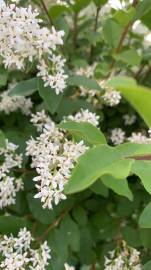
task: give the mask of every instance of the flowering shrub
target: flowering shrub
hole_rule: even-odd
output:
[[[21,1],[9,0],[5,2],[0,0],[0,162],[0,269],[5,270],[142,270],[151,270],[151,139],[151,67],[150,63],[151,35],[151,3],[147,0],[58,0]]]

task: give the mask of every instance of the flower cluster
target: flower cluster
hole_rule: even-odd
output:
[[[128,137],[128,141],[135,143],[145,144],[150,143],[151,143],[151,138],[148,137],[141,132],[133,132],[129,138]]]
[[[113,144],[116,145],[123,143],[125,139],[125,132],[120,128],[115,128],[111,130],[111,132],[110,139]]]
[[[107,90],[109,91],[105,91],[107,92],[102,96],[104,101],[105,101],[106,104],[112,107],[117,105],[119,104],[121,99],[121,95],[120,92],[119,92],[115,90]]]
[[[71,174],[71,169],[73,169],[76,162],[79,156],[85,152],[87,148],[83,143],[83,141],[78,142],[80,143],[75,143],[72,141],[65,138],[64,133],[57,128],[54,122],[46,116],[44,120],[44,115],[42,112],[42,118],[40,121],[39,113],[37,113],[38,117],[35,115],[31,121],[39,128],[38,130],[42,129],[41,134],[35,139],[31,138],[27,143],[26,154],[32,157],[32,162],[31,166],[36,169],[38,175],[33,180],[37,183],[36,187],[38,190],[38,194],[35,195],[35,198],[40,198],[44,208],[48,207],[50,210],[53,206],[52,203],[58,204],[60,200],[65,199],[67,197],[63,194],[64,186],[67,182]],[[44,124],[42,128],[42,121],[44,121]],[[38,123],[41,125],[38,127]],[[37,117],[37,124],[36,121],[36,117]]]
[[[90,65],[84,68],[82,67],[76,70],[76,74],[81,76],[85,76],[89,78],[93,77],[96,66],[96,63],[92,64],[94,65]]]
[[[31,114],[31,110],[33,105],[31,100],[30,98],[26,98],[23,96],[11,96],[9,95],[11,88],[9,90],[2,92],[2,94],[0,96],[0,111],[5,113],[6,114],[10,114],[10,113],[18,110],[19,109],[22,113],[26,115],[30,115]]]
[[[34,243],[34,239],[32,237],[30,232],[25,228],[21,229],[18,234],[17,237],[13,237],[13,235],[9,236],[5,235],[1,237],[0,246],[0,252],[1,258],[0,267],[1,269],[14,270],[23,270],[27,269],[36,270],[45,270],[51,257],[50,254],[50,249],[47,244],[47,242],[43,242],[38,249],[34,249],[30,246]]]
[[[87,108],[86,110],[81,109],[81,111],[77,113],[73,116],[74,115],[69,115],[69,116],[65,118],[65,120],[69,120],[79,122],[86,122],[90,123],[95,126],[98,126],[99,124],[99,116],[94,113],[90,112]]]
[[[121,100],[121,96],[120,92],[117,91],[113,88],[106,85],[106,81],[104,80],[102,81],[99,82],[99,83],[101,87],[105,90],[105,94],[102,97],[105,103],[110,106],[112,107],[117,105],[119,104]]]
[[[124,242],[122,247],[117,248],[117,249],[110,252],[109,253],[109,258],[107,257],[105,257],[105,266],[104,270],[141,270],[142,268],[141,264],[140,263],[140,252],[133,248],[126,245],[126,243]]]
[[[124,116],[123,114],[124,124],[127,125],[131,125],[135,123],[136,121],[136,116],[134,113],[133,115],[125,114]]]
[[[71,5],[74,5],[75,4],[75,0],[71,0],[67,1],[63,0],[57,0],[57,4],[60,5],[62,5],[68,7]]]
[[[56,56],[55,52],[57,45],[62,45],[63,43],[62,36],[63,38],[64,32],[62,31],[56,31],[54,27],[52,27],[52,31],[45,27],[41,27],[40,24],[42,20],[37,18],[38,12],[32,10],[31,6],[27,7],[29,8],[17,7],[15,4],[7,5],[5,3],[0,6],[0,56],[2,57],[2,61],[6,68],[11,68],[24,69],[26,65],[27,61],[31,62],[34,60],[37,64],[37,68],[39,71],[38,76],[41,76],[45,83],[45,86],[50,86],[55,89],[56,93],[62,92],[65,87],[65,81],[67,77],[64,73],[64,60],[60,56]]]
[[[65,270],[75,270],[75,267],[71,266],[69,266],[66,262],[65,264],[64,267],[65,265]]]
[[[14,144],[7,141],[9,140],[6,140],[6,145],[4,148],[0,148],[0,158],[1,162],[0,167],[0,208],[3,208],[9,205],[14,204],[15,204],[15,200],[16,194],[19,190],[23,189],[23,183],[21,179],[20,178],[16,179],[12,174],[10,176],[10,170],[15,167],[16,167],[20,168],[22,163],[22,155],[15,152],[18,147]]]

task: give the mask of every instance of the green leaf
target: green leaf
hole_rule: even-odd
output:
[[[100,195],[104,197],[108,197],[109,193],[108,188],[101,182],[103,181],[98,180],[91,186],[90,187],[90,188],[95,194]]]
[[[37,85],[37,78],[33,78],[31,79],[19,82],[10,92],[9,95],[12,96],[27,96],[31,95],[35,92],[36,92],[38,88]]]
[[[145,230],[145,228],[143,229],[144,228],[140,229],[140,236],[141,242],[143,247],[147,249],[150,249],[151,243],[151,229],[146,228]]]
[[[150,195],[151,193],[151,165],[150,161],[146,161],[138,160],[132,165],[132,167],[131,171],[136,174],[140,178],[142,183],[144,187]]]
[[[127,244],[133,247],[139,247],[141,246],[141,242],[139,234],[139,230],[137,228],[129,227],[131,226],[126,226],[121,229],[122,231],[123,238],[127,243]]]
[[[116,145],[116,150],[118,150],[120,154],[124,157],[129,157],[133,158],[131,157],[136,156],[146,155],[151,153],[151,144],[145,144],[129,143],[123,143],[125,144],[121,144],[117,146]]]
[[[74,251],[78,251],[80,247],[79,246],[80,238],[80,234],[79,229],[76,223],[71,219],[69,215],[67,215],[63,220],[61,223],[60,228],[61,231],[64,236],[67,236],[65,237],[66,241],[66,244]]]
[[[137,52],[137,51],[133,49],[129,49],[131,50],[124,51],[118,54],[115,54],[114,57],[116,60],[119,60],[129,65],[133,66],[137,66],[139,65],[141,61],[141,57]]]
[[[39,79],[38,84],[38,88],[39,94],[44,101],[45,104],[47,108],[50,112],[50,113],[54,114],[57,110],[63,97],[63,93],[62,93],[58,95],[54,92],[56,91],[50,87],[44,87],[44,85],[43,81]]]
[[[148,12],[151,8],[151,4],[150,0],[144,0],[142,1],[137,5],[136,10],[136,14],[134,18],[134,20],[138,20],[139,19]]]
[[[99,85],[95,80],[88,78],[84,76],[74,75],[76,76],[70,76],[67,81],[67,84],[70,86],[82,86],[88,89],[93,90],[91,89],[96,90],[101,90],[100,86]]]
[[[107,19],[109,20],[106,20],[103,28],[103,33],[105,41],[110,47],[115,48],[116,48],[119,42],[120,37],[122,32],[122,26],[115,21],[111,19]]]
[[[95,5],[99,7],[105,4],[106,2],[107,4],[107,0],[94,0],[92,1],[96,4]]]
[[[55,217],[54,212],[48,209],[43,209],[40,200],[34,198],[34,194],[28,194],[27,197],[28,202],[29,206],[29,208],[34,218],[43,224],[49,224],[53,222]]]
[[[4,133],[0,130],[0,148],[1,148],[5,147],[6,143],[5,141],[5,137]]]
[[[79,158],[78,163],[74,169],[70,179],[69,179],[68,183],[65,187],[65,191],[67,194],[77,192],[85,189],[91,185],[100,177],[105,174],[110,174],[119,179],[127,177],[130,171],[133,160],[129,159],[121,159],[121,155],[113,148],[106,145],[99,145],[89,150],[83,155]]]
[[[99,129],[92,125],[93,124],[83,122],[81,123],[70,121],[66,121],[68,122],[63,122],[58,125],[59,128],[67,130],[72,134],[75,135],[80,139],[85,141],[91,144],[106,144],[106,140],[103,134]]]
[[[125,26],[132,20],[135,14],[135,8],[132,7],[127,10],[118,10],[113,17],[116,21],[117,20],[118,23],[124,27]]]
[[[31,229],[31,224],[27,219],[13,216],[0,216],[0,233],[3,234],[11,234],[9,233],[17,234],[20,229],[20,228],[27,227],[29,229]]]
[[[79,206],[80,207],[76,207],[72,212],[72,215],[76,222],[81,226],[86,226],[88,221],[87,214],[86,210],[83,208]]]
[[[90,2],[90,0],[76,0],[74,6],[73,4],[73,8],[74,12],[79,13],[80,11],[88,6]]]
[[[144,265],[143,266],[142,270],[150,270],[151,268],[151,260],[149,261]]]
[[[151,201],[144,209],[140,216],[139,221],[139,226],[142,228],[151,228]]]
[[[69,8],[65,7],[67,6],[61,5],[53,5],[49,10],[49,15],[50,15],[52,20],[54,20],[58,17],[64,13],[68,13],[70,11]]]
[[[141,116],[149,127],[151,126],[151,92],[149,88],[142,86],[137,85],[135,81],[135,80],[129,78],[123,77],[119,77],[112,79],[108,82],[108,86],[110,86],[114,87],[122,93],[123,95],[131,104]]]
[[[127,197],[131,202],[133,199],[133,195],[128,185],[128,183],[127,179],[118,179],[118,180],[113,177],[114,176],[109,175],[105,175],[101,177],[101,179],[104,185],[111,189],[116,193],[122,196],[123,196]]]
[[[7,83],[8,75],[8,71],[6,70],[1,66],[0,69],[0,87],[5,86]]]

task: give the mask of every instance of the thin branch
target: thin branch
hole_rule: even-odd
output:
[[[67,210],[61,214],[53,223],[49,225],[42,235],[40,237],[36,238],[37,241],[41,241],[46,237],[49,232],[49,231],[58,226],[64,217],[70,210]]]
[[[99,5],[96,10],[96,14],[94,23],[94,27],[93,31],[96,32],[98,27],[99,11],[100,13],[101,8]],[[94,47],[95,46],[91,45],[90,52],[90,60],[92,57],[93,51]]]
[[[44,0],[40,0],[43,8],[47,16],[48,20],[52,27],[53,23],[53,22],[47,8],[45,4]]]
[[[151,66],[150,64],[146,72],[143,77],[143,80],[145,80],[148,76],[149,75],[151,74]]]
[[[96,270],[96,267],[94,262],[91,266],[90,270]]]
[[[150,161],[151,159],[151,155],[138,155],[134,156],[130,156],[126,158],[129,158],[137,160],[141,160],[148,161],[146,160]]]
[[[124,28],[122,33],[118,44],[115,50],[115,54],[121,53],[120,52],[121,50],[125,39],[129,30],[133,23],[133,21],[131,21],[124,27],[126,28]],[[114,66],[116,61],[114,60],[116,59],[113,59],[109,68],[110,70],[110,71],[106,77],[108,78],[110,76],[111,72],[111,70],[112,70]],[[138,4],[138,1],[136,0],[134,0],[132,4],[133,8],[134,7]]]

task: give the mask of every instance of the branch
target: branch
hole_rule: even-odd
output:
[[[46,237],[49,232],[49,231],[58,226],[64,217],[70,210],[67,210],[63,212],[53,223],[49,225],[42,235],[40,237],[36,238],[37,241],[41,241]]]
[[[52,27],[53,23],[53,22],[49,13],[45,4],[44,0],[40,0],[43,8],[47,16],[48,20]]]
[[[134,156],[130,156],[126,158],[129,158],[137,160],[143,160],[146,161],[144,160],[148,161],[146,160],[150,161],[151,159],[151,155],[138,155]]]
[[[99,13],[101,8],[99,5],[96,10],[96,14],[95,18],[94,27],[93,31],[96,32],[97,30],[98,25]],[[93,47],[94,49],[93,45],[91,45],[90,52],[90,59],[91,59],[93,52]]]
[[[133,21],[131,21],[124,27],[126,28],[124,28],[122,33],[118,44],[115,50],[115,54],[121,53],[120,52],[121,50],[125,39],[129,30],[133,23]],[[115,64],[115,59],[113,59],[109,68],[110,70],[112,70]],[[136,0],[134,0],[132,4],[133,8],[134,7],[137,5],[138,1]],[[108,78],[110,76],[111,72],[111,71],[110,71],[106,77]]]

